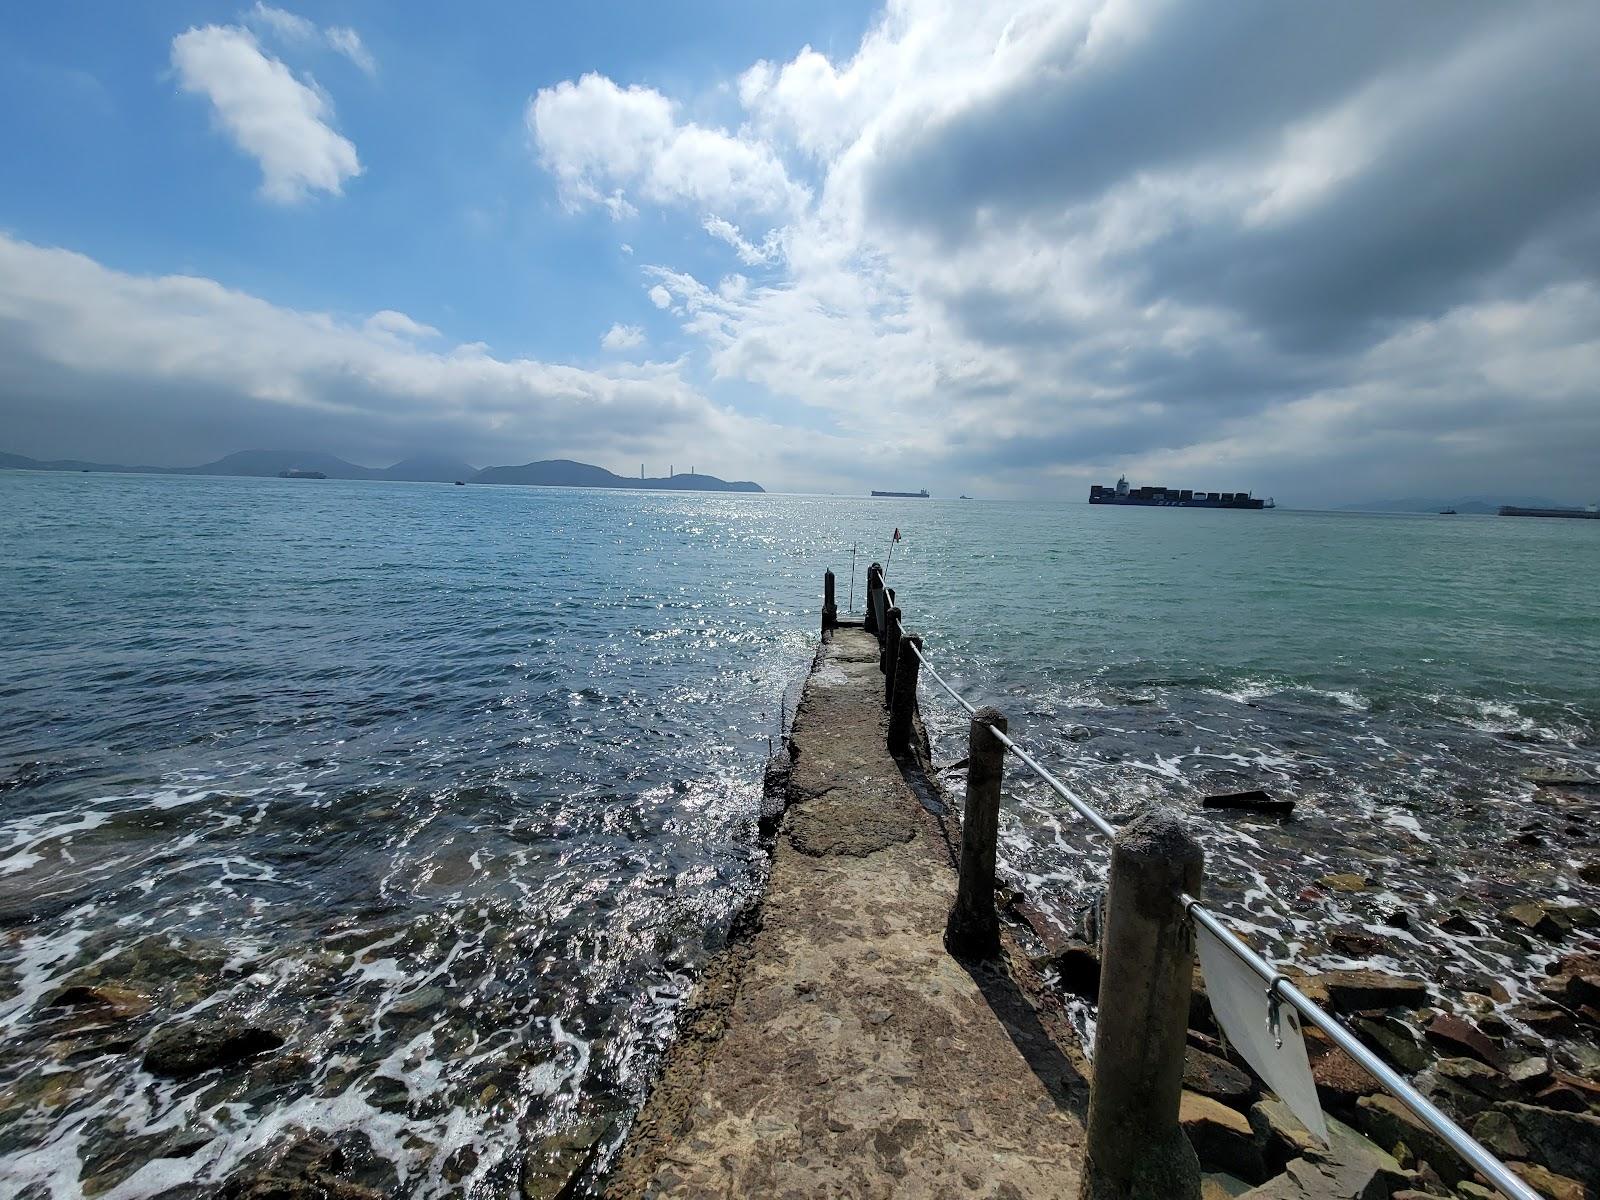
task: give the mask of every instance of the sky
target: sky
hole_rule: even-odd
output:
[[[248,447],[326,451],[372,466],[427,452],[486,466],[568,456],[627,474],[679,465],[780,490],[858,492],[875,487],[1078,500],[1093,481],[1252,491],[1301,507],[1409,496],[1537,495],[1580,504],[1600,497],[1600,4],[1358,0],[1336,5],[1160,0],[941,0],[447,5],[371,0],[10,6],[0,29],[0,451],[127,463],[188,466]]]

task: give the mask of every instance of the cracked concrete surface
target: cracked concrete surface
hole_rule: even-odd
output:
[[[944,831],[918,802],[885,745],[876,639],[856,628],[840,628],[821,647],[795,718],[791,741],[797,753],[768,886],[752,931],[723,954],[704,977],[660,1077],[607,1183],[615,1197],[1072,1197],[1077,1193],[1086,1084],[1060,1014],[1019,955],[991,964],[962,964],[944,950],[941,938],[956,883]]]

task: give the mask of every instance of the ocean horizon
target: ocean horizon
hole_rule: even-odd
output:
[[[1440,934],[1435,922],[1538,898],[1600,907],[1592,832],[1600,791],[1539,781],[1600,777],[1600,627],[1591,619],[1600,533],[1587,522],[1317,512],[1118,509],[1066,503],[563,489],[0,471],[5,637],[0,751],[0,1173],[28,1197],[91,1192],[129,1200],[223,1179],[290,1125],[363,1136],[372,1156],[362,1169],[400,1197],[514,1189],[524,1153],[584,1129],[611,1148],[626,1129],[700,971],[760,891],[767,859],[758,832],[763,774],[816,647],[823,571],[836,571],[839,607],[862,607],[866,565],[880,561],[930,659],[963,695],[1004,711],[1014,738],[1119,823],[1154,803],[1182,812],[1207,849],[1209,899],[1264,951],[1316,970],[1362,964],[1431,980],[1448,1002],[1501,982],[1511,1005],[1541,977],[1550,955],[1506,937]],[[1000,830],[1000,877],[1064,932],[1078,927],[1103,887],[1103,861],[1069,808],[1023,772],[1008,772]],[[225,1078],[161,1079],[143,1067],[136,1044],[165,1021],[225,1012],[281,1031],[285,1049]],[[925,683],[921,702],[936,765],[965,756],[966,716]],[[1292,821],[1204,811],[1203,796],[1251,787],[1296,800]],[[57,1002],[70,988],[93,985],[120,999],[128,1021],[105,1025]]]

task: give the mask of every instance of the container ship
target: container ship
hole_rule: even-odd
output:
[[[1276,507],[1274,501],[1255,498],[1248,492],[1210,492],[1185,489],[1170,489],[1158,486],[1131,487],[1125,477],[1120,478],[1115,486],[1091,485],[1089,503],[1094,504],[1259,510]]]
[[[930,494],[925,488],[915,492],[911,492],[880,490],[872,490],[870,495],[874,497],[905,498],[929,498]]]

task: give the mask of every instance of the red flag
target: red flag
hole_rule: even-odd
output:
[[[901,535],[899,529],[895,528],[892,541],[897,542],[901,540]]]

